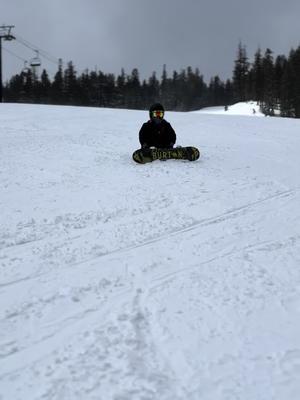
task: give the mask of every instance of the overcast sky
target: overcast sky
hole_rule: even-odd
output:
[[[166,64],[170,76],[174,70],[179,70],[188,66],[198,67],[207,81],[217,73],[223,80],[232,77],[233,64],[239,40],[245,45],[251,62],[256,49],[260,46],[264,50],[268,47],[274,51],[274,55],[283,54],[288,55],[291,48],[300,46],[300,0],[135,0],[0,0],[0,24],[15,25],[13,33],[45,51],[57,59],[61,57],[65,63],[71,59],[79,73],[88,68],[119,74],[123,66],[126,73],[131,73],[133,68],[138,68],[141,78],[148,78],[154,70],[160,78],[163,65]],[[22,70],[24,61],[34,57],[34,52],[22,45],[17,41],[3,41],[3,75],[5,79]],[[58,66],[42,59],[44,68],[51,72],[56,72]],[[13,52],[15,56],[7,51]]]

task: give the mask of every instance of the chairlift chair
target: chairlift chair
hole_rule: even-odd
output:
[[[30,62],[30,66],[33,67],[39,67],[41,64],[41,59],[40,59],[38,50],[35,50],[36,54],[36,56],[31,59]]]

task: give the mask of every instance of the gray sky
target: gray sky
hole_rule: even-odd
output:
[[[15,25],[14,33],[57,58],[62,57],[65,63],[71,59],[80,74],[86,67],[92,70],[96,67],[104,72],[120,73],[122,66],[128,74],[136,67],[139,71],[141,78],[148,78],[154,70],[160,78],[164,63],[170,76],[174,70],[179,70],[188,66],[198,67],[207,81],[214,75],[218,74],[223,80],[232,77],[233,63],[239,41],[246,45],[250,61],[259,45],[264,51],[267,47],[274,51],[274,55],[283,54],[288,55],[290,48],[300,46],[300,0],[141,0],[0,0],[0,24]],[[3,41],[3,79],[21,71],[24,63],[21,59],[29,60],[35,53],[16,41],[7,42]],[[42,58],[44,68],[51,72],[56,72],[57,66]],[[20,59],[7,52],[14,52]]]

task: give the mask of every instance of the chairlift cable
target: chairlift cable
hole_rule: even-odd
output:
[[[27,61],[27,60],[21,57],[12,51],[8,49],[4,46],[1,47],[7,52],[19,59],[23,61],[23,62]]]
[[[49,61],[57,65],[59,61],[60,60],[53,56],[49,53],[40,48],[39,48],[28,41],[24,39],[18,35],[15,35],[16,40],[22,44],[26,47],[34,51],[38,51],[41,56],[45,58]]]
[[[47,55],[51,58],[56,59],[56,58],[52,56],[48,53],[42,49],[40,48],[39,48],[27,40],[24,39],[18,35],[15,35],[16,40],[18,41],[25,46],[31,49],[32,50],[38,50],[38,51]]]

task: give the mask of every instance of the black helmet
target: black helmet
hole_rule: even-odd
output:
[[[159,103],[155,103],[152,105],[151,106],[149,110],[150,120],[152,117],[152,112],[155,111],[163,111],[163,112],[165,111],[163,106],[161,106],[163,105]]]

